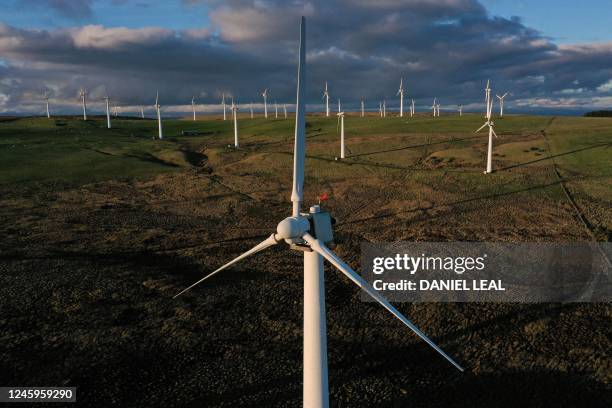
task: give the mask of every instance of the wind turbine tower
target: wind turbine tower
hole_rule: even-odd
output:
[[[157,92],[155,106],[158,122],[158,137],[159,139],[163,139],[162,119],[161,114],[161,106],[159,103],[159,92]]]
[[[502,96],[497,95],[495,96],[499,99],[500,107],[500,117],[503,117],[504,109],[504,100],[508,93],[506,93]]]
[[[283,104],[284,118],[287,119],[287,111],[286,104]]]
[[[363,118],[365,115],[365,106],[364,97],[361,97],[361,117]]]
[[[460,105],[458,106],[460,118],[461,117],[463,116],[463,105]]]
[[[45,92],[44,99],[46,106],[46,114],[48,119],[52,118],[51,117],[50,115],[49,104],[49,98],[47,92],[46,94]]]
[[[192,96],[192,103],[193,117],[193,121],[196,121],[196,111],[195,98],[196,97]]]
[[[254,116],[253,111],[253,104],[251,101],[250,108],[250,117],[252,120]]]
[[[80,95],[82,103],[83,115],[83,120],[86,121],[87,119],[87,118],[86,97],[87,93],[85,89],[82,88],[80,91]]]
[[[141,106],[141,119],[144,119],[145,118],[144,111],[144,107]]]
[[[262,95],[264,102],[264,117],[267,118],[268,118],[267,105],[267,101],[268,91],[269,90],[265,89],[262,94]]]
[[[232,99],[232,103],[231,107],[234,125],[234,147],[237,148],[239,147],[238,131],[238,127],[237,114],[238,108]]]
[[[275,109],[275,118],[278,119],[278,105],[276,101],[276,99],[274,103]]]
[[[383,99],[382,107],[383,111],[383,117],[386,117],[386,99]]]
[[[226,106],[225,93],[222,94],[222,98],[223,116],[223,117],[224,122],[227,118],[226,117]]]
[[[344,121],[344,112],[341,112],[337,114],[339,123],[340,131],[340,148],[341,146],[340,153],[340,159],[344,159],[345,157],[345,142]]]
[[[107,128],[110,129],[111,129],[110,107],[110,99],[107,95],[104,99],[106,104],[106,110],[107,124]]]
[[[303,271],[304,280],[303,365],[303,406],[309,408],[325,408],[329,406],[327,349],[327,338],[325,304],[324,260],[326,260],[376,301],[458,369],[464,371],[458,364],[421,331],[418,327],[402,314],[326,245],[334,239],[330,213],[322,210],[319,205],[314,205],[307,211],[302,212],[305,156],[305,106],[304,102],[305,90],[305,24],[302,16],[298,73],[295,134],[293,177],[293,185],[291,197],[292,205],[292,215],[279,223],[274,233],[251,249],[206,276],[179,293],[175,297],[181,295],[195,286],[241,260],[280,243],[286,243],[290,249],[298,251],[304,256]]]
[[[325,87],[323,96],[323,100],[324,98],[326,102],[326,117],[328,117],[330,116],[329,99],[328,84],[326,80],[325,85]]]
[[[414,99],[411,99],[411,108],[410,113],[412,118],[413,117],[415,113],[415,103]]]
[[[396,96],[399,95],[400,97],[400,117],[403,117],[404,96],[404,92],[405,92],[403,85],[403,78],[401,78],[400,83],[400,85]]]

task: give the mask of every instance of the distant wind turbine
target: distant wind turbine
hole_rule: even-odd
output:
[[[226,106],[225,93],[222,94],[222,98],[223,116],[223,117],[224,122],[227,118],[226,117]]]
[[[433,116],[435,117],[438,115],[436,114],[437,108],[437,98],[435,98],[433,103],[431,107],[433,111]]]
[[[504,100],[508,93],[506,93],[502,96],[496,95],[500,102],[500,117],[503,117],[504,109]]]
[[[81,88],[80,91],[80,95],[82,103],[83,115],[83,120],[87,121],[87,114],[86,101],[86,97],[87,93],[85,89]]]
[[[342,112],[341,111],[341,101],[339,97],[338,99],[338,113]]]
[[[50,117],[49,102],[49,98],[47,93],[45,92],[44,96],[43,100],[44,99],[46,106],[46,114],[48,119],[50,119],[51,115]]]
[[[158,122],[158,135],[159,139],[163,139],[162,121],[161,112],[161,106],[159,103],[159,92],[157,92],[155,106]]]
[[[459,105],[458,108],[460,117],[464,116],[463,115],[463,105]]]
[[[237,107],[232,98],[232,103],[231,108],[233,117],[234,127],[234,147],[237,148],[239,147],[238,130],[238,126],[237,115],[238,107]]]
[[[361,117],[363,118],[365,115],[365,109],[364,104],[365,106],[364,97],[361,97]]]
[[[110,107],[110,99],[108,96],[104,97],[104,98],[106,105],[106,110],[107,124],[107,128],[110,129],[111,129]]]
[[[489,129],[489,134],[487,154],[487,162],[485,174],[489,174],[492,173],[492,164],[493,136],[497,137],[497,136],[494,130],[494,123],[492,120],[493,100],[490,97],[490,92],[489,83],[487,83],[487,88],[485,91],[489,96],[487,99],[487,104],[486,121],[482,127],[478,129],[475,133],[479,132],[486,127],[490,128]]]
[[[268,119],[267,104],[268,91],[269,90],[265,89],[262,94],[262,95],[264,102],[264,117]]]
[[[338,122],[340,129],[340,143],[341,147],[340,152],[340,159],[344,159],[345,157],[345,142],[344,121],[344,112],[340,112],[337,114],[338,118]]]
[[[485,114],[485,118],[487,118],[489,106],[491,98],[490,80],[487,80],[487,84],[485,90],[485,101],[486,107]]]
[[[322,99],[325,99],[326,103],[326,117],[329,117],[330,115],[329,103],[329,99],[328,84],[326,80],[325,85],[325,87],[323,97]]]
[[[285,119],[287,119],[287,111],[286,104],[283,104],[284,116]]]
[[[252,120],[254,116],[253,113],[253,104],[251,101],[250,108],[250,117]]]
[[[278,105],[276,101],[276,99],[274,103],[275,109],[275,117],[277,120],[278,116]]]
[[[403,117],[404,96],[404,90],[405,92],[403,85],[403,78],[401,78],[400,83],[400,85],[396,96],[399,95],[400,97],[400,117]]]
[[[143,119],[145,118],[144,111],[144,107],[141,107],[141,118]]]
[[[379,114],[382,119],[383,116],[383,112],[382,101],[383,100],[379,101]]]
[[[411,112],[410,110],[411,117],[413,117],[415,113],[415,103],[414,99],[411,99]]]
[[[196,97],[192,96],[192,103],[193,117],[193,121],[196,121],[196,111],[195,98]]]
[[[440,117],[440,104],[438,104],[436,105],[437,117]]]
[[[383,99],[383,106],[382,104],[383,110],[383,117],[386,117],[386,99]]]

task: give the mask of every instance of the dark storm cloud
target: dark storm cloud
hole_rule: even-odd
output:
[[[85,86],[99,99],[106,91],[122,103],[136,105],[149,103],[158,87],[165,104],[187,104],[195,93],[200,103],[216,103],[221,92],[233,94],[243,102],[259,102],[261,89],[268,87],[273,100],[293,102],[299,15],[307,16],[309,100],[313,103],[319,101],[324,80],[329,80],[333,100],[340,96],[345,103],[357,101],[362,94],[374,106],[384,96],[394,105],[400,76],[404,77],[408,95],[429,106],[435,96],[445,105],[480,103],[486,78],[491,78],[496,92],[510,91],[515,105],[578,106],[612,104],[612,43],[569,46],[558,46],[535,30],[525,26],[518,18],[508,19],[490,16],[482,5],[474,0],[384,0],[373,2],[362,0],[316,1],[244,0],[183,0],[185,4],[203,2],[208,3],[210,27],[205,29],[176,31],[159,28],[128,29],[94,26],[48,31],[23,30],[5,25],[0,25],[0,52],[6,61],[0,67],[0,111],[38,109],[35,102],[46,88],[58,101],[74,102],[79,87]]]

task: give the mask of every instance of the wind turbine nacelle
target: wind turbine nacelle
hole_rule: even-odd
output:
[[[289,217],[280,222],[277,227],[277,239],[282,239],[292,246],[298,246],[294,249],[302,249],[303,243],[302,236],[308,232],[317,239],[325,243],[329,243],[333,241],[332,219],[330,213],[325,211],[320,211],[320,207],[316,206],[318,212],[308,213],[303,213],[297,217]],[[305,250],[310,247],[304,246]]]

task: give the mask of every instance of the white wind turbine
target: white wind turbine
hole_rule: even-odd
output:
[[[278,105],[276,101],[276,99],[274,103],[275,109],[275,117],[277,120],[278,116]]]
[[[383,117],[386,117],[386,99],[383,99],[382,107]]]
[[[234,147],[237,148],[239,147],[238,131],[238,127],[237,114],[238,108],[237,104],[235,104],[233,98],[231,107],[234,125]]]
[[[268,91],[269,90],[265,89],[262,94],[262,95],[264,102],[264,117],[267,118],[268,118],[267,105],[267,101]]]
[[[365,104],[364,97],[361,97],[361,117],[363,118],[365,115]]]
[[[287,119],[287,111],[286,104],[283,104],[284,118]]]
[[[405,92],[403,85],[403,78],[401,78],[400,83],[400,85],[396,96],[399,95],[400,97],[400,117],[403,117],[404,96],[404,92]]]
[[[48,119],[52,118],[51,117],[50,115],[49,104],[49,98],[47,93],[45,92],[43,100],[45,101],[46,109],[46,114]]]
[[[490,128],[489,129],[489,133],[487,155],[487,162],[485,174],[489,174],[492,173],[492,160],[493,140],[493,136],[498,137],[494,130],[494,123],[492,119],[493,102],[492,98],[488,97],[487,100],[487,104],[486,121],[482,127],[478,129],[475,133],[479,132],[486,127]],[[490,96],[489,82],[487,84],[486,94]]]
[[[383,113],[382,100],[379,103],[379,114],[381,118],[383,117]]]
[[[432,108],[433,116],[436,117],[437,115],[437,98],[435,98],[433,103],[431,107]]]
[[[106,106],[107,127],[109,129],[111,129],[110,107],[110,100],[109,96],[104,97],[104,98]]]
[[[330,116],[329,99],[328,84],[326,80],[325,85],[325,87],[323,97],[322,99],[325,99],[326,103],[326,117],[328,117]]]
[[[223,117],[224,122],[227,118],[226,111],[226,106],[225,93],[223,93],[222,95],[222,99]]]
[[[192,96],[192,101],[191,101],[193,113],[193,121],[196,121],[196,109],[195,98],[196,97]]]
[[[490,80],[487,80],[487,84],[485,90],[485,101],[486,107],[485,114],[485,118],[487,118],[489,106],[490,100],[491,102],[491,97]]]
[[[436,106],[436,112],[438,118],[440,115],[440,106],[442,105],[438,104]]]
[[[159,92],[157,92],[155,106],[158,122],[158,137],[159,139],[163,139],[162,119],[161,114],[161,106],[159,103]]]
[[[415,103],[414,99],[411,99],[411,105],[410,110],[411,108],[410,112],[412,118],[413,117],[415,113]]]
[[[500,107],[500,117],[503,117],[504,109],[504,100],[508,93],[506,93],[502,96],[497,95],[495,96],[499,99]]]
[[[141,107],[141,119],[144,119],[145,118],[144,111],[144,107]]]
[[[292,198],[292,215],[279,223],[276,232],[271,234],[267,239],[180,292],[178,296],[214,275],[245,258],[284,241],[290,248],[304,254],[304,273],[303,380],[303,406],[309,408],[329,407],[326,321],[325,314],[324,259],[330,263],[415,333],[419,337],[461,371],[464,370],[408,319],[404,316],[357,273],[325,245],[333,240],[331,216],[317,205],[312,206],[308,212],[302,212],[305,153],[305,105],[304,101],[305,89],[305,22],[302,16],[301,27],[297,90]]]
[[[253,111],[253,104],[252,101],[249,107],[250,109],[250,117],[252,120],[254,116]]]
[[[344,112],[341,112],[337,113],[340,131],[340,159],[344,159],[345,157],[345,145],[344,116],[345,118]]]
[[[338,99],[338,113],[342,112],[341,111],[341,101],[339,97]]]
[[[86,101],[86,97],[87,93],[85,89],[81,88],[79,94],[82,102],[83,116],[83,120],[87,121],[87,114]]]

